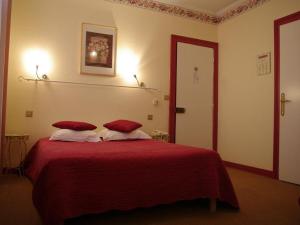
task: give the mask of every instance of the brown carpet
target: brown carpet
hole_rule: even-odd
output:
[[[209,213],[208,208],[208,202],[204,200],[200,200],[188,202],[182,202],[170,205],[160,206],[148,209],[139,209],[127,212],[111,212],[103,214],[86,216],[66,221],[66,225],[153,225],[300,225],[300,208],[297,202],[300,192],[300,186],[282,182],[268,178],[237,170],[233,169],[228,169],[235,187],[236,192],[240,202],[241,209],[238,211],[222,204],[218,204],[217,213]],[[32,184],[25,178],[11,175],[0,176],[0,225],[42,225],[41,221],[32,203],[31,198]]]

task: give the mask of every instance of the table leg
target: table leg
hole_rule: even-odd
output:
[[[209,206],[211,214],[212,213],[216,212],[216,199],[215,198],[211,198],[210,201],[210,205]]]
[[[9,170],[12,166],[11,153],[11,142],[12,141],[8,140],[8,147],[7,151],[8,157],[8,168]]]

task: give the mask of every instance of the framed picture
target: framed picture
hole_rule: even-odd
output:
[[[81,74],[106,75],[111,76],[115,76],[115,69],[116,47],[116,28],[84,23],[82,25],[82,32],[81,55]]]

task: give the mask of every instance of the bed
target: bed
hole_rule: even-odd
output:
[[[73,142],[51,141],[47,138],[39,140],[30,151],[25,161],[25,172],[33,184],[33,202],[45,224],[50,225],[62,225],[65,219],[72,218],[85,214],[100,213],[112,210],[128,210],[143,207],[149,207],[161,204],[167,204],[182,200],[190,200],[202,198],[218,199],[238,209],[239,205],[230,179],[220,157],[215,151],[151,140],[117,141],[109,141],[93,143],[83,142]]]

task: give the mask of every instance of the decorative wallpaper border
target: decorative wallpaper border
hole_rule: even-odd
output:
[[[249,10],[262,5],[263,4],[271,0],[248,0],[235,7],[231,8],[226,11],[220,16],[218,18],[218,23],[221,23],[229,19],[242,14]]]
[[[129,5],[132,6],[151,10],[169,14],[172,15],[183,17],[200,21],[213,24],[217,24],[218,23],[218,19],[216,16],[201,12],[188,9],[178,6],[168,4],[155,1],[151,0],[105,0],[108,1],[123,4]]]
[[[215,24],[215,25],[225,21],[231,18],[239,15],[251,9],[259,6],[270,0],[248,0],[240,4],[239,5],[228,10],[220,16],[215,15],[194,10],[187,9],[183,7],[168,4],[159,2],[154,0],[104,0],[110,2],[123,4],[155,11],[182,17],[200,21],[206,23]]]

